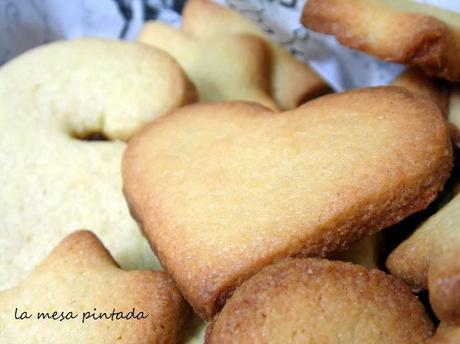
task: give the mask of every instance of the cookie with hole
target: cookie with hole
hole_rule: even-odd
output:
[[[30,271],[65,235],[78,228],[93,228],[124,268],[157,267],[158,262],[128,211],[121,190],[120,162],[126,141],[146,123],[196,99],[196,90],[175,60],[164,52],[139,44],[103,39],[82,39],[54,43],[34,48],[0,67],[0,126],[4,131],[0,138],[0,182],[2,186],[0,194],[0,226],[1,230],[0,249],[0,290],[14,285]]]

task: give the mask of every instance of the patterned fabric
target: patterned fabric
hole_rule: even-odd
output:
[[[159,20],[176,26],[180,26],[180,15],[186,0],[11,0],[0,0],[0,65],[26,50],[54,40],[86,36],[110,37],[133,40],[145,20]],[[234,9],[246,16],[297,57],[308,63],[337,90],[359,87],[381,85],[388,83],[402,70],[401,66],[382,62],[356,51],[340,46],[334,38],[312,32],[304,28],[298,21],[305,0],[216,0],[217,2]],[[418,0],[460,11],[460,2],[449,0]]]

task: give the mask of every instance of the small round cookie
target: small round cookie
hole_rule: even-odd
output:
[[[219,314],[213,320],[207,331],[206,343],[322,343],[421,343],[432,335],[433,326],[422,305],[405,285],[397,279],[378,270],[368,270],[363,267],[349,263],[319,259],[289,259],[275,264],[266,268],[246,281],[238,288]]]
[[[125,268],[153,267],[157,261],[130,215],[121,191],[120,162],[126,141],[145,123],[195,99],[196,95],[194,88],[174,59],[165,53],[144,45],[111,40],[86,39],[53,43],[27,52],[0,68],[0,167],[0,186],[0,229],[0,290],[14,285],[23,277],[70,231],[80,228],[95,228],[98,236],[105,242],[117,261]],[[106,137],[105,141],[86,140],[95,137]]]

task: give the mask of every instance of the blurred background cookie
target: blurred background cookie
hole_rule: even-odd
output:
[[[165,51],[173,56],[183,68],[196,87],[201,101],[223,101],[240,100],[257,102],[273,110],[279,110],[271,96],[270,82],[271,78],[271,57],[269,49],[265,42],[256,36],[250,35],[221,35],[203,38],[196,38],[186,33],[164,24],[156,22],[147,22],[138,36],[138,41],[148,44]]]
[[[452,81],[460,81],[460,14],[414,1],[384,0],[309,0],[306,4],[303,12],[301,21],[309,29],[323,33],[334,35],[338,41],[348,47],[360,50],[383,60],[417,66],[430,75],[434,75]]]
[[[415,68],[409,68],[401,73],[391,84],[395,86],[403,87],[416,94],[417,95],[424,97],[434,102],[439,107],[443,114],[443,115],[447,117],[449,111],[450,93],[450,86],[445,82],[436,78],[429,77],[419,70]]]
[[[460,149],[460,89],[458,86],[453,88],[450,100],[448,118],[449,122],[453,124],[454,139],[455,143],[457,149]]]
[[[438,327],[434,336],[434,337],[431,338],[425,343],[430,344],[454,344],[459,343],[460,339],[460,327],[458,326],[450,326],[443,323],[441,323]]]
[[[424,289],[429,288],[429,293],[431,304],[437,316],[443,321],[460,325],[460,214],[460,195],[458,195],[420,226],[412,235],[392,252],[387,261],[387,265],[391,273],[397,276],[416,289]]]
[[[292,109],[311,99],[327,93],[331,91],[330,87],[306,64],[298,60],[278,44],[271,40],[268,35],[261,30],[254,24],[242,15],[237,12],[219,5],[210,0],[188,0],[184,8],[182,16],[182,30],[191,34],[197,37],[202,37],[219,36],[231,33],[248,33],[259,36],[262,39],[269,45],[272,56],[271,78],[272,82],[271,89],[273,96],[281,109]]]

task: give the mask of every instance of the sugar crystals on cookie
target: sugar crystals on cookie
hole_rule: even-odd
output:
[[[437,195],[449,175],[452,164],[451,145],[445,120],[435,104],[398,87],[362,89],[318,98],[294,110],[281,113],[271,113],[262,107],[243,103],[198,104],[182,108],[147,126],[131,139],[123,159],[123,188],[132,213],[141,225],[164,266],[172,275],[183,294],[201,316],[208,319],[219,310],[233,290],[251,275],[277,259],[294,255],[325,255],[348,247],[362,236],[382,229],[427,206]]]

